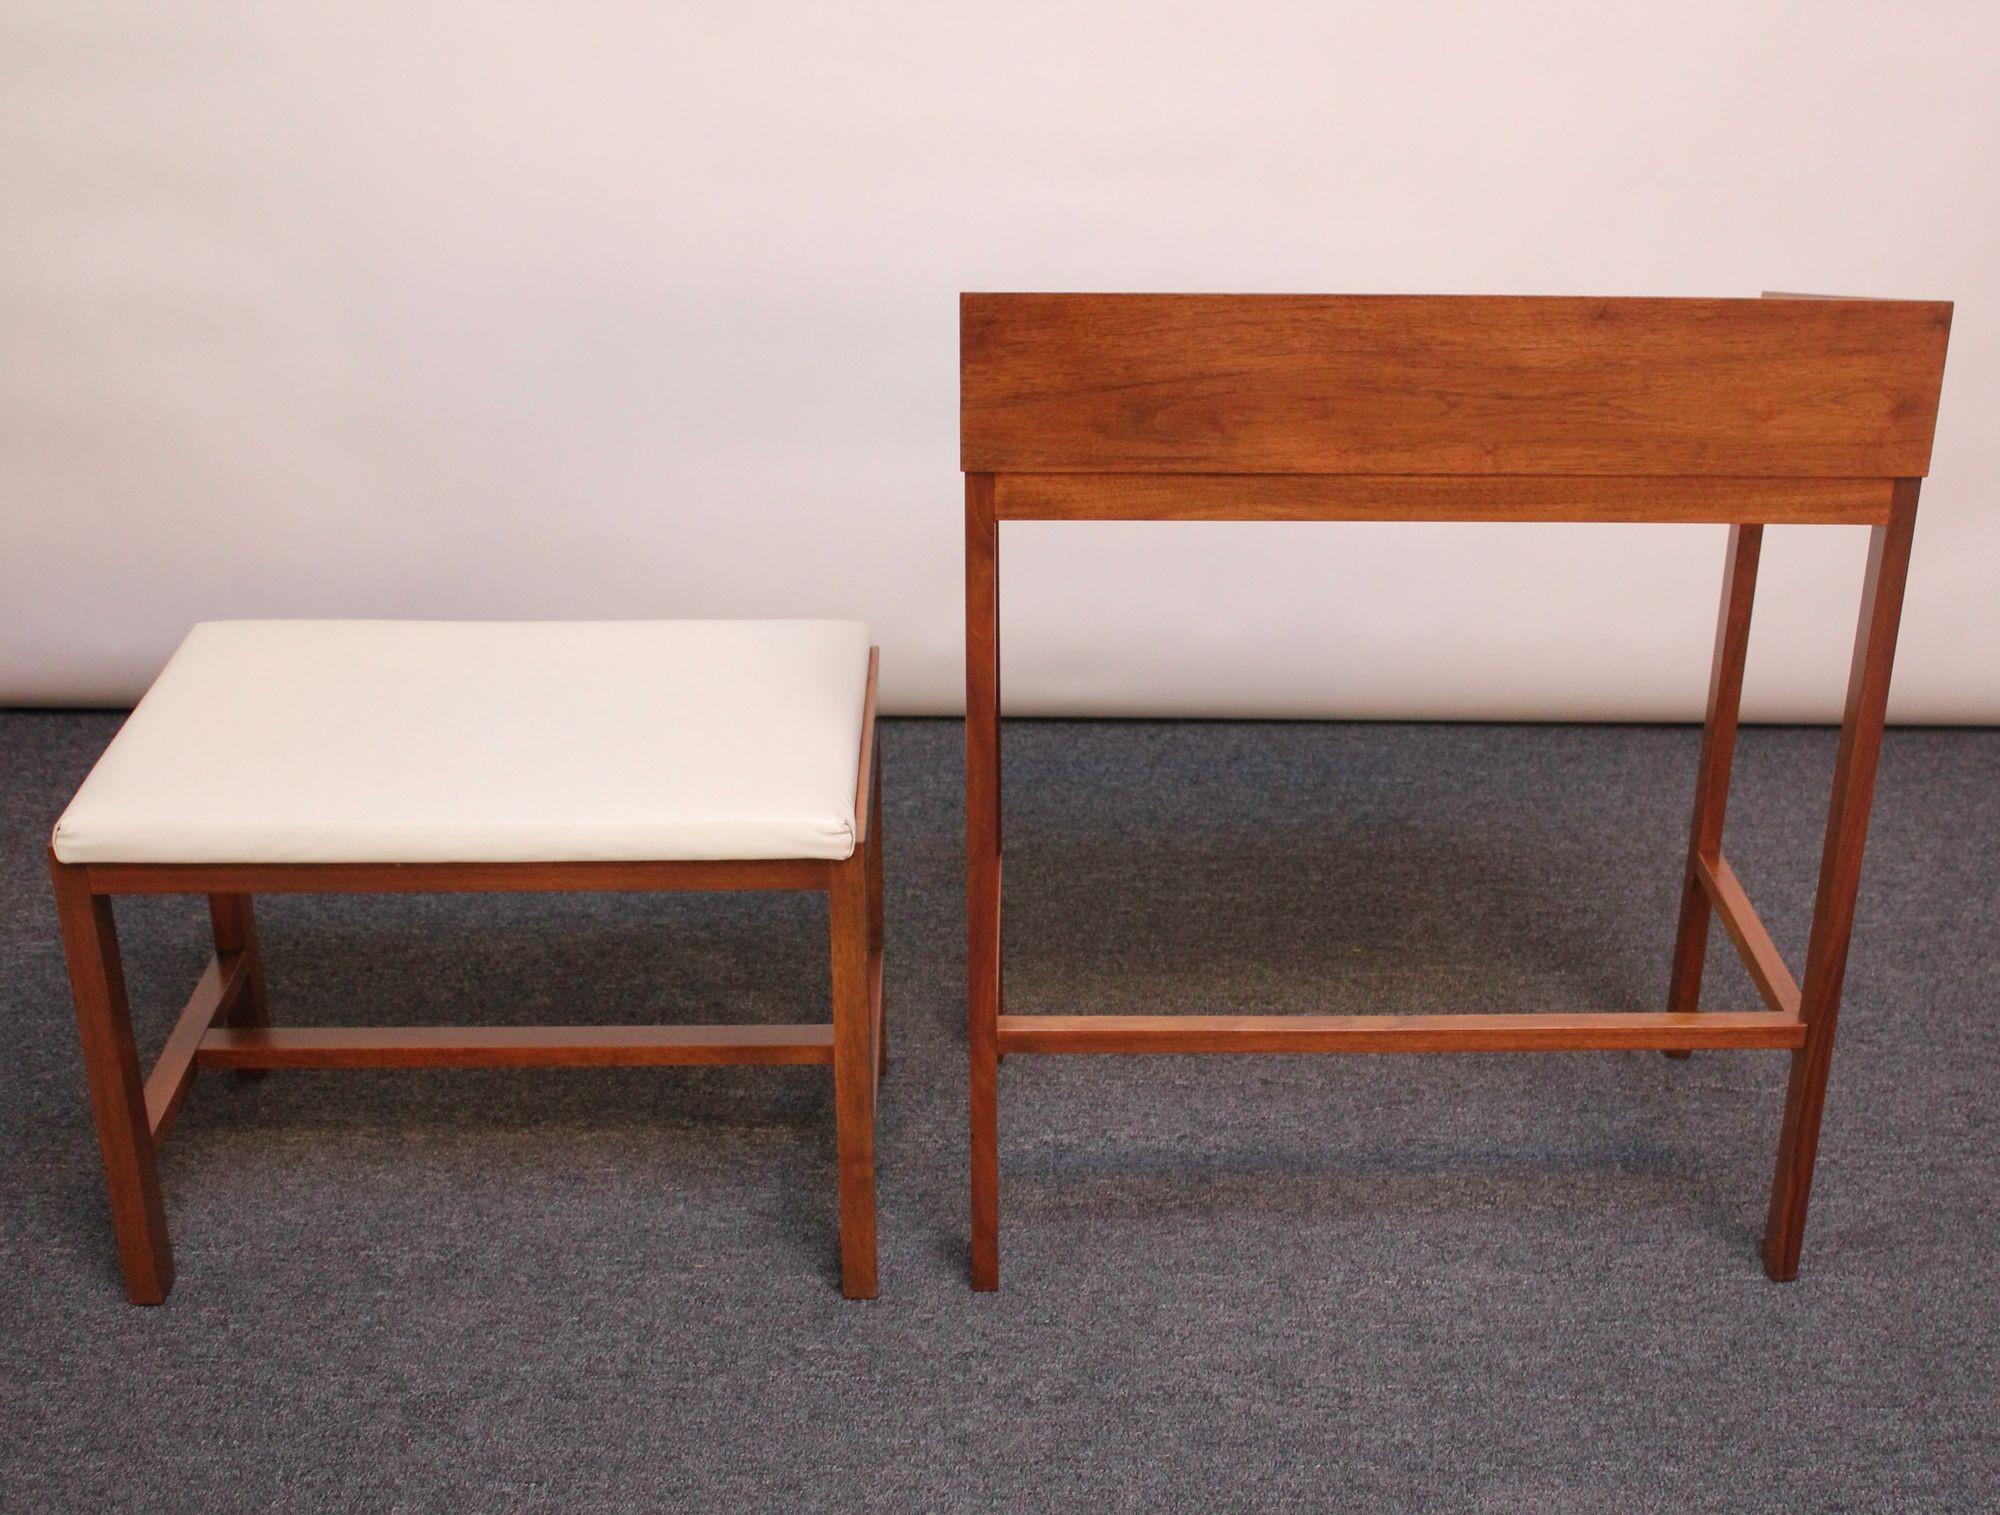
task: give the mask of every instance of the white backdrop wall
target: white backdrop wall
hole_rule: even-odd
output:
[[[1892,714],[1906,721],[2000,720],[2000,87],[2000,5],[1964,4],[1136,4],[486,3],[223,0],[172,6],[7,0],[0,21],[0,700],[127,702],[195,619],[242,616],[559,617],[855,615],[876,627],[891,711],[961,708],[961,493],[956,468],[956,293],[963,288],[1749,295],[1764,287],[1958,300],[1933,477],[1925,495]],[[1021,712],[1691,718],[1704,690],[1723,537],[1719,527],[1008,526],[1008,706]],[[1836,714],[1859,586],[1861,531],[1768,533],[1746,708],[1762,719]]]

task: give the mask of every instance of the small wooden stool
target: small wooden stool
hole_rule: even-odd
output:
[[[887,1059],[882,1007],[882,845],[874,738],[877,655],[862,624],[846,622],[409,623],[402,622],[212,622],[194,628],[56,824],[50,861],[124,1277],[134,1303],[161,1303],[174,1279],[155,1156],[199,1068],[824,1064],[834,1071],[843,1293],[873,1298],[877,1279],[873,1136],[876,1083]],[[832,1024],[273,1029],[250,902],[255,893],[742,890],[823,890],[830,897]],[[149,1077],[140,1074],[112,914],[117,894],[206,893],[216,949]]]

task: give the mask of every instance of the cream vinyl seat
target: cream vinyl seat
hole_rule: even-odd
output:
[[[869,662],[869,631],[858,621],[549,622],[245,621],[201,623],[188,635],[56,824],[52,850],[63,863],[559,862],[849,858],[855,847],[858,764]]]

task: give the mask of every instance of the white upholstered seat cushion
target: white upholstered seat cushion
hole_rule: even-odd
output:
[[[844,858],[854,851],[855,796],[869,648],[865,625],[838,621],[696,621],[544,623],[240,621],[195,626],[57,822],[53,850],[63,863],[445,862]]]

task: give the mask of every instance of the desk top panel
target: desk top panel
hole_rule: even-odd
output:
[[[1401,296],[966,294],[961,299],[961,452],[965,472],[1788,477],[1799,478],[1919,477],[1927,474],[1952,310],[1950,302],[1789,298],[1706,299]]]

